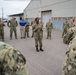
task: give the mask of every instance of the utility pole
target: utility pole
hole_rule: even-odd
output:
[[[3,6],[2,9],[2,21],[3,19],[3,14],[4,16],[3,10]]]

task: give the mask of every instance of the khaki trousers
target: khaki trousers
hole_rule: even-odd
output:
[[[25,26],[20,26],[20,29],[21,37],[24,37],[25,33]]]

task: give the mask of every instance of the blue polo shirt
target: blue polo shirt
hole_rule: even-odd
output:
[[[19,24],[21,25],[19,26],[25,26],[26,22],[25,20],[20,20]]]

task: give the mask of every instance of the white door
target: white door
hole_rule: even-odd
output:
[[[51,11],[47,11],[45,12],[46,11],[42,12],[42,20],[44,24],[44,28],[45,27],[47,22],[48,22],[49,19],[51,19]]]

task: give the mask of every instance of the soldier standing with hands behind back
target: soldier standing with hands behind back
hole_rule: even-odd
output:
[[[8,27],[10,27],[10,40],[12,40],[12,35],[14,31],[15,37],[16,40],[17,38],[17,32],[16,28],[18,25],[18,24],[15,18],[14,17],[13,15],[12,18],[7,24]],[[10,24],[10,25],[9,26],[9,24]]]
[[[35,36],[34,35],[34,31],[33,30],[34,30],[35,18],[34,19],[31,23],[32,28],[32,36],[31,37]]]
[[[26,17],[26,21],[25,32],[25,39],[27,34],[27,37],[29,37],[29,29],[30,23],[29,23],[27,18]]]
[[[66,20],[63,24],[63,28],[62,39],[63,37],[67,32],[67,31],[70,27],[68,21],[68,19],[66,19]]]
[[[50,18],[49,20],[46,24],[47,34],[47,39],[50,37],[51,40],[51,34],[53,27],[53,23],[52,25]]]

